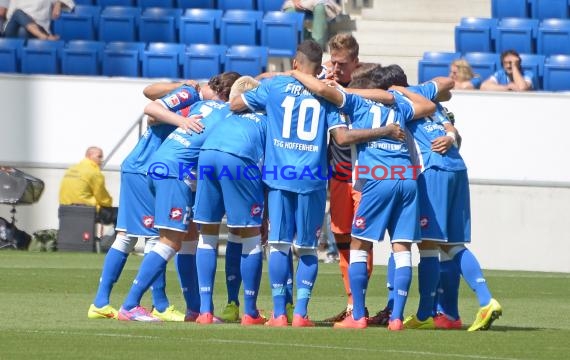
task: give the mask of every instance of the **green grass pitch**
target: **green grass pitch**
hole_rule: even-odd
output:
[[[237,324],[202,326],[191,323],[128,323],[111,320],[89,320],[85,315],[95,293],[104,255],[82,253],[32,253],[13,251],[0,251],[0,359],[294,359],[488,359],[492,360],[531,359],[570,359],[570,274],[499,271],[484,271],[493,295],[502,303],[504,314],[487,332],[408,330],[392,334],[384,328],[369,328],[365,330],[341,330],[323,326],[300,329],[291,328],[279,329],[260,327],[243,328]],[[308,312],[312,319],[319,320],[338,313],[346,304],[337,264],[320,264],[319,275]],[[373,273],[366,302],[371,312],[377,311],[385,302],[385,267],[376,266]],[[112,305],[119,307],[140,264],[141,257],[131,256],[112,295]],[[460,305],[464,325],[471,324],[477,309],[475,295],[462,283]],[[167,292],[172,303],[180,310],[184,307],[174,266],[169,264],[167,276]],[[218,310],[225,304],[224,263],[220,258],[217,272],[215,305]],[[264,272],[259,303],[260,309],[271,309],[271,300],[266,270]],[[415,311],[418,300],[415,275],[405,314]],[[145,294],[143,305],[150,306],[150,298]]]

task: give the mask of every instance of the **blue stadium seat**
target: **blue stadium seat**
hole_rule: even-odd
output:
[[[149,8],[155,7],[168,8],[172,8],[176,7],[176,5],[175,0],[137,0],[136,2],[138,7],[142,8],[143,10]]]
[[[103,52],[102,65],[102,75],[111,76],[140,77],[141,73],[140,68],[140,63],[141,55],[145,48],[145,43],[139,42],[108,42]]]
[[[99,40],[107,42],[119,41],[128,42],[134,42],[137,38],[137,30],[139,21],[141,14],[141,9],[137,7],[111,6],[103,8],[100,18],[99,29]]]
[[[490,52],[494,51],[494,47],[495,29],[499,19],[489,18],[482,18],[468,17],[466,18],[462,18],[459,24],[455,28],[455,48],[457,52],[465,53],[468,52]]]
[[[132,7],[136,6],[136,0],[96,0],[96,5],[98,5],[102,7],[113,6],[128,6]]]
[[[479,75],[483,81],[493,74],[501,66],[500,59],[500,54],[494,53],[474,52],[464,54],[464,59],[470,64],[472,68],[474,73]]]
[[[225,67],[225,71],[234,71],[239,73],[242,75],[246,75],[255,76],[265,71],[267,65],[268,53],[268,49],[263,46],[235,45],[230,47],[226,55]]]
[[[526,18],[503,18],[499,23],[496,29],[496,52],[500,53],[506,50],[513,49],[520,53],[534,53],[536,48],[535,44],[538,30],[539,20]]]
[[[34,39],[28,39],[25,47],[22,48],[21,68],[21,72],[27,74],[60,74],[60,57],[64,44],[63,40],[54,41]]]
[[[177,0],[177,7],[180,8],[184,9],[193,8],[212,9],[216,8],[215,5],[215,1],[213,0]]]
[[[262,21],[263,13],[259,11],[245,10],[227,10],[224,14],[221,20],[220,35],[220,43],[221,43],[227,46],[238,45],[255,45],[259,44],[258,39],[258,30],[260,29]]]
[[[530,15],[530,8],[528,0],[491,0],[491,9],[492,17],[499,19],[510,17],[524,18],[528,18]]]
[[[520,53],[521,61],[522,66],[524,71],[530,71],[534,74],[533,89],[538,90],[542,89],[542,82],[544,69],[545,57],[544,55],[536,54],[528,54]]]
[[[217,0],[217,8],[225,11],[228,10],[256,10],[256,0]]]
[[[297,45],[302,41],[303,35],[303,25],[304,13],[298,12],[292,12],[272,11],[265,13],[262,21],[261,32],[261,45],[267,47],[269,52],[269,57],[287,57],[291,58],[295,56]]]
[[[101,59],[103,50],[105,46],[104,42],[85,40],[73,40],[66,43],[66,44],[62,51],[61,60],[61,73],[67,75],[89,75],[96,76],[101,74]]]
[[[0,73],[15,73],[19,72],[20,59],[21,51],[24,45],[25,40],[20,38],[0,38]]]
[[[264,12],[273,11],[281,11],[282,6],[284,2],[281,0],[257,0],[257,10]]]
[[[554,55],[546,58],[544,66],[544,90],[551,91],[570,91],[570,56],[566,55]]]
[[[185,45],[178,43],[162,43],[157,42],[153,43],[149,43],[147,48],[142,55],[142,77],[153,78],[159,77],[176,79],[180,78],[180,61],[185,51]]]
[[[421,83],[432,79],[438,76],[448,76],[450,63],[461,57],[461,53],[457,52],[425,52],[420,60],[418,64],[418,82]]]
[[[179,31],[179,42],[186,44],[198,43],[203,44],[216,44],[218,38],[217,34],[219,29],[223,12],[217,9],[187,9],[180,18]]]
[[[97,32],[101,10],[101,6],[85,5],[76,5],[72,12],[62,12],[59,18],[53,22],[54,32],[59,35],[61,39],[66,41],[71,40],[95,40],[97,37]]]
[[[570,20],[566,19],[546,19],[541,22],[538,29],[537,40],[537,53],[545,55],[566,54],[570,54]]]
[[[178,26],[182,13],[182,9],[172,8],[148,8],[143,11],[139,23],[139,41],[144,42],[178,42]]]
[[[217,74],[221,73],[223,70],[223,65],[225,62],[227,48],[225,45],[211,44],[192,44],[187,46],[186,50],[182,57],[183,74],[183,78],[188,79],[208,79]]]
[[[531,17],[537,19],[542,20],[552,18],[568,18],[570,14],[569,4],[569,0],[529,0],[530,4],[531,12]]]
[[[95,5],[96,1],[94,0],[76,0],[73,2],[77,5]]]

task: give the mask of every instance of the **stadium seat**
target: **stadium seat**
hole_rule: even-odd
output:
[[[491,0],[491,9],[492,17],[499,19],[510,17],[523,18],[528,18],[530,14],[530,9],[528,0]]]
[[[20,38],[0,38],[0,73],[15,73],[19,72],[20,64],[20,59],[21,51],[24,45],[25,40]]]
[[[466,53],[467,52],[490,52],[494,51],[494,45],[495,29],[499,19],[489,18],[466,17],[461,19],[460,23],[455,28],[455,46],[456,52]]]
[[[537,53],[545,55],[566,54],[570,54],[570,20],[566,19],[546,19],[541,22],[538,29],[537,40]]]
[[[135,5],[139,7],[144,10],[145,9],[154,7],[167,8],[172,8],[176,7],[175,0],[138,0],[136,1],[137,5]]]
[[[520,53],[521,61],[522,66],[524,71],[530,71],[534,74],[533,89],[538,90],[542,89],[543,69],[544,71],[545,56],[538,54],[528,54]]]
[[[269,52],[269,57],[287,57],[291,58],[295,56],[297,45],[302,41],[303,35],[303,27],[304,13],[298,12],[290,12],[272,11],[265,13],[262,21],[261,32],[261,45],[267,47]]]
[[[552,18],[568,18],[570,14],[569,13],[569,0],[529,0],[530,4],[531,12],[531,17],[537,19],[542,20]]]
[[[520,53],[534,53],[536,48],[535,43],[538,30],[539,20],[535,19],[521,18],[503,18],[496,27],[496,52],[500,53],[506,50],[513,49]]]
[[[494,53],[474,52],[464,54],[464,59],[470,64],[472,68],[474,73],[479,75],[483,81],[493,74],[501,66],[500,59],[500,54]]]
[[[96,0],[96,5],[98,5],[102,7],[113,6],[127,6],[132,7],[136,6],[136,0]]]
[[[141,55],[145,48],[145,43],[139,42],[108,42],[103,52],[102,65],[102,75],[112,76],[138,77],[141,75],[140,66],[140,61]]]
[[[418,82],[421,83],[439,76],[449,76],[449,66],[451,62],[461,57],[461,54],[457,52],[449,53],[451,52],[425,52],[420,60],[418,64]]]
[[[100,18],[99,29],[99,40],[107,42],[121,41],[126,42],[134,42],[137,38],[137,30],[139,21],[141,14],[141,9],[137,7],[111,6],[103,8]]]
[[[215,9],[215,1],[213,0],[177,0],[177,7],[183,9],[195,8],[210,9]]]
[[[178,26],[182,13],[182,9],[172,8],[148,8],[143,11],[139,23],[139,41],[144,42],[178,42]]]
[[[257,10],[264,12],[273,11],[281,11],[282,6],[284,1],[280,0],[257,0]]]
[[[256,10],[256,0],[217,0],[217,8],[225,11],[228,10]]]
[[[259,44],[258,39],[258,30],[260,29],[262,21],[263,13],[259,11],[243,10],[227,10],[224,14],[221,20],[220,35],[220,43],[221,43],[227,46],[238,45],[255,45]]]
[[[178,43],[164,43],[157,42],[153,43],[149,43],[147,49],[143,51],[142,58],[142,76],[148,78],[153,78],[160,77],[176,79],[180,78],[180,62],[185,50],[185,45]]]
[[[183,78],[188,79],[208,79],[213,76],[222,72],[226,56],[227,47],[225,45],[213,44],[190,44],[186,49],[181,61],[183,68]]]
[[[229,47],[226,57],[225,66],[225,71],[234,71],[239,73],[242,75],[246,75],[255,76],[265,71],[267,65],[268,55],[268,51],[266,47],[262,46],[236,45]]]
[[[61,73],[67,75],[89,75],[96,76],[101,74],[101,58],[105,43],[97,41],[83,40],[73,40],[66,43],[61,55]]]
[[[544,66],[544,78],[543,80],[544,84],[543,89],[549,91],[570,91],[570,56],[566,55],[554,55],[546,58]]]
[[[76,0],[73,2],[77,5],[95,5],[96,1],[94,0]]]
[[[22,48],[21,67],[21,72],[27,74],[60,74],[60,57],[64,44],[62,40],[53,41],[34,39],[28,39],[25,47]]]
[[[201,44],[216,44],[218,39],[217,35],[220,25],[223,12],[217,9],[187,9],[180,18],[179,31],[179,42],[186,44],[198,43]]]
[[[85,5],[76,5],[72,12],[62,12],[59,18],[53,22],[54,32],[59,35],[61,39],[66,41],[71,40],[95,40],[97,37],[97,32],[101,10],[101,6]]]

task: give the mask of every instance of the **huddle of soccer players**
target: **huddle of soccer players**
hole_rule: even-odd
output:
[[[387,324],[390,331],[408,328],[462,328],[456,304],[460,272],[478,296],[481,308],[470,330],[487,329],[503,310],[491,296],[476,259],[464,245],[470,241],[469,194],[466,169],[455,144],[458,134],[438,102],[448,100],[453,80],[441,78],[410,88],[400,67],[365,66],[358,63],[358,44],[351,35],[339,34],[329,41],[331,60],[322,76],[328,79],[328,84],[317,79],[322,68],[322,49],[313,40],[300,43],[291,72],[268,77],[261,82],[229,72],[215,77],[203,89],[194,83],[151,90],[158,99],[147,106],[145,113],[160,121],[148,130],[122,167],[123,180],[136,173],[144,199],[136,199],[139,190],[122,182],[118,231],[122,231],[106,256],[97,295],[87,314],[91,318],[114,318],[138,321],[195,321],[201,324],[218,323],[212,300],[220,222],[225,214],[230,230],[226,271],[228,290],[229,320],[238,320],[238,294],[241,281],[244,285],[244,313],[241,325],[310,327],[315,325],[306,314],[318,271],[317,244],[326,202],[327,132],[330,136],[331,166],[351,164],[350,144],[356,144],[359,165],[371,169],[381,164],[385,169],[403,169],[398,176],[381,180],[371,172],[364,172],[352,183],[335,176],[330,180],[332,228],[341,254],[341,269],[348,296],[348,307],[334,319],[336,328],[364,328],[371,324]],[[371,244],[382,240],[386,230],[390,235],[393,253],[388,270],[388,287],[392,297],[386,308],[375,317],[369,317],[364,303],[371,270]],[[157,237],[148,228],[157,229],[159,240],[145,256],[133,284],[119,312],[109,305],[109,296],[137,236]],[[261,277],[261,229],[265,215],[271,225],[267,234],[270,247],[268,263],[274,310],[268,320],[259,313],[256,303]],[[164,290],[165,265],[176,253],[179,276],[187,306],[186,315],[169,306]],[[417,243],[420,250],[419,280],[420,304],[417,314],[404,319],[403,314],[412,277],[411,244]],[[293,315],[288,317],[291,247],[296,247],[299,260],[295,275],[296,297]],[[141,296],[149,289],[153,288],[153,312],[140,306]],[[437,284],[441,287],[440,306],[435,314]],[[192,218],[200,227],[199,235],[189,226]],[[294,176],[282,176],[284,167]],[[159,297],[154,290],[163,289]]]

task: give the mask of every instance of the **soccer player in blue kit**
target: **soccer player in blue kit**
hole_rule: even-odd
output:
[[[261,83],[259,87],[233,99],[230,106],[233,111],[240,111],[248,108],[254,111],[263,110],[267,112],[267,136],[262,177],[268,188],[268,206],[270,227],[268,241],[270,245],[269,274],[273,300],[273,314],[265,325],[280,327],[287,326],[285,290],[288,272],[288,255],[292,243],[297,247],[299,256],[296,278],[297,300],[294,311],[292,326],[297,327],[315,326],[307,315],[307,309],[318,270],[318,263],[316,250],[326,202],[326,184],[328,173],[326,154],[327,132],[332,131],[333,136],[339,128],[337,141],[343,144],[379,136],[386,130],[364,131],[349,132],[341,119],[336,107],[323,99],[316,97],[299,82],[290,76],[276,76]],[[314,77],[321,71],[322,49],[315,41],[307,40],[299,44],[293,63],[293,68]]]
[[[219,226],[223,216],[227,214],[227,227],[237,231],[242,245],[241,260],[241,273],[244,289],[244,314],[241,320],[242,325],[263,325],[266,320],[258,311],[256,303],[260,285],[262,265],[261,233],[264,199],[264,192],[261,171],[266,132],[266,115],[259,113],[244,112],[231,114],[218,122],[202,146],[198,163],[200,175],[197,186],[194,221],[199,224],[201,233],[197,256],[201,301],[201,313],[197,323],[209,324],[213,322],[212,296],[216,271],[217,249],[219,238]],[[258,86],[259,82],[251,77],[245,75],[235,82],[230,93],[230,99]]]
[[[201,127],[194,118],[179,118],[165,122],[161,122],[149,117],[147,129],[140,139],[135,147],[124,160],[121,165],[121,176],[120,203],[116,227],[117,235],[105,258],[97,292],[95,298],[88,311],[88,318],[117,318],[118,314],[117,310],[110,305],[110,294],[123,269],[128,256],[133,249],[139,237],[145,237],[147,241],[145,252],[157,241],[158,232],[154,227],[154,210],[152,206],[154,202],[146,176],[146,163],[149,158],[159,147],[167,136],[177,127],[183,128],[188,130],[201,131]],[[163,272],[152,285],[153,304],[154,306],[153,315],[165,321],[183,321],[185,317],[170,305],[165,293],[165,275]],[[170,111],[177,111],[186,106],[199,100],[198,94],[194,88],[189,86],[182,86],[174,93],[170,94],[160,101],[160,106],[164,106]]]
[[[164,141],[158,150],[152,155],[147,164],[148,168],[147,175],[150,179],[150,184],[155,200],[155,227],[159,229],[160,240],[143,260],[138,273],[118,315],[119,320],[134,321],[156,321],[157,319],[140,306],[140,301],[144,293],[160,273],[165,270],[167,263],[181,247],[186,235],[191,218],[191,208],[193,204],[193,196],[192,189],[195,185],[195,176],[191,173],[196,164],[200,146],[214,124],[209,122],[207,115],[213,111],[227,111],[223,102],[219,100],[197,101],[189,112],[188,117],[201,117],[202,131],[198,133],[190,133],[180,128],[175,129]],[[229,89],[240,74],[231,72],[219,75],[210,80],[209,84],[218,83],[218,96],[223,96],[226,101]],[[158,119],[184,117],[155,106],[151,107],[146,109],[149,114]]]

